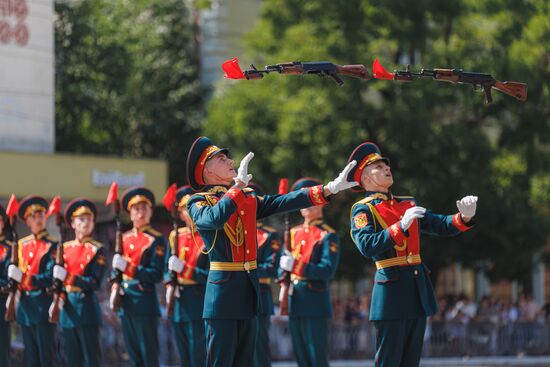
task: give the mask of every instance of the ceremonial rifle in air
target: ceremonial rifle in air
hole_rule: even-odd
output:
[[[222,68],[225,72],[225,77],[231,79],[237,79],[258,80],[263,78],[265,74],[275,73],[290,75],[297,75],[312,74],[330,78],[341,87],[344,83],[339,75],[355,77],[360,79],[369,80],[373,77],[377,79],[404,81],[411,81],[423,77],[429,77],[439,81],[449,82],[455,84],[472,84],[476,90],[479,86],[484,92],[487,105],[492,102],[491,88],[496,89],[521,101],[525,101],[527,97],[527,84],[509,81],[501,82],[497,80],[490,74],[463,71],[462,69],[423,69],[419,72],[411,72],[408,66],[405,71],[396,71],[392,73],[387,72],[377,59],[373,62],[373,70],[372,77],[363,64],[349,65],[337,65],[327,61],[315,62],[302,62],[298,61],[265,66],[265,69],[257,69],[252,63],[249,69],[243,71],[240,67],[236,57],[223,63]]]
[[[481,87],[485,95],[486,104],[492,103],[491,89],[493,88],[513,97],[521,101],[527,100],[527,84],[518,82],[511,82],[509,81],[501,82],[495,79],[492,75],[488,74],[473,72],[467,72],[460,69],[423,69],[419,72],[412,72],[408,65],[405,71],[395,71],[392,73],[387,72],[376,58],[373,64],[373,76],[377,79],[381,79],[403,81],[412,81],[415,79],[423,77],[429,77],[439,81],[449,82],[455,84],[472,84],[475,90]]]

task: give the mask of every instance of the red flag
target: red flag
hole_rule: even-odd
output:
[[[105,206],[107,206],[114,202],[118,200],[118,184],[117,182],[113,182],[110,188],[106,199]]]
[[[233,79],[244,79],[246,78],[238,63],[238,58],[233,58],[222,63],[222,69],[227,73],[223,76],[226,78]]]
[[[163,202],[166,209],[170,212],[174,209],[174,204],[176,200],[176,195],[177,187],[175,183],[174,182],[167,190],[163,198]]]
[[[17,212],[19,208],[19,204],[17,199],[15,195],[13,194],[12,194],[7,205],[6,212],[7,216],[10,218],[12,218]]]
[[[278,190],[278,194],[287,194],[288,192],[288,179],[286,178],[281,178],[280,181]]]
[[[378,59],[379,58],[376,58],[373,64],[373,75],[376,79],[393,80],[394,78],[394,73],[390,73],[386,71],[386,70],[380,63]]]
[[[59,196],[55,196],[52,200],[49,206],[46,216],[48,217],[54,214],[56,214],[60,212],[61,208],[61,200]]]

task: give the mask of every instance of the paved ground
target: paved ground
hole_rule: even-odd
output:
[[[421,361],[421,367],[453,367],[458,366],[481,367],[497,367],[504,366],[525,367],[529,366],[546,367],[550,367],[550,356],[546,356],[528,357],[475,357],[463,359],[464,358],[426,358]],[[331,367],[373,367],[372,361],[331,361]],[[297,367],[297,363],[287,362],[278,362],[273,364],[273,367]]]

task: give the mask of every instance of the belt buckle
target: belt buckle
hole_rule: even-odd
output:
[[[413,255],[409,255],[406,257],[406,261],[408,264],[412,264],[413,262]]]
[[[250,270],[250,262],[246,261],[245,263],[244,261],[243,267],[245,271],[249,272]]]

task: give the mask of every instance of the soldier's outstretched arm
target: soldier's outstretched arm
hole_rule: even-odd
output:
[[[437,214],[427,211],[424,217],[420,221],[420,228],[421,232],[432,235],[441,236],[454,236],[470,229],[474,225],[474,221],[470,219],[475,215],[476,209],[477,197],[473,196],[468,196],[458,201],[457,202],[458,213],[451,215],[445,215]],[[464,218],[468,218],[467,222]]]

